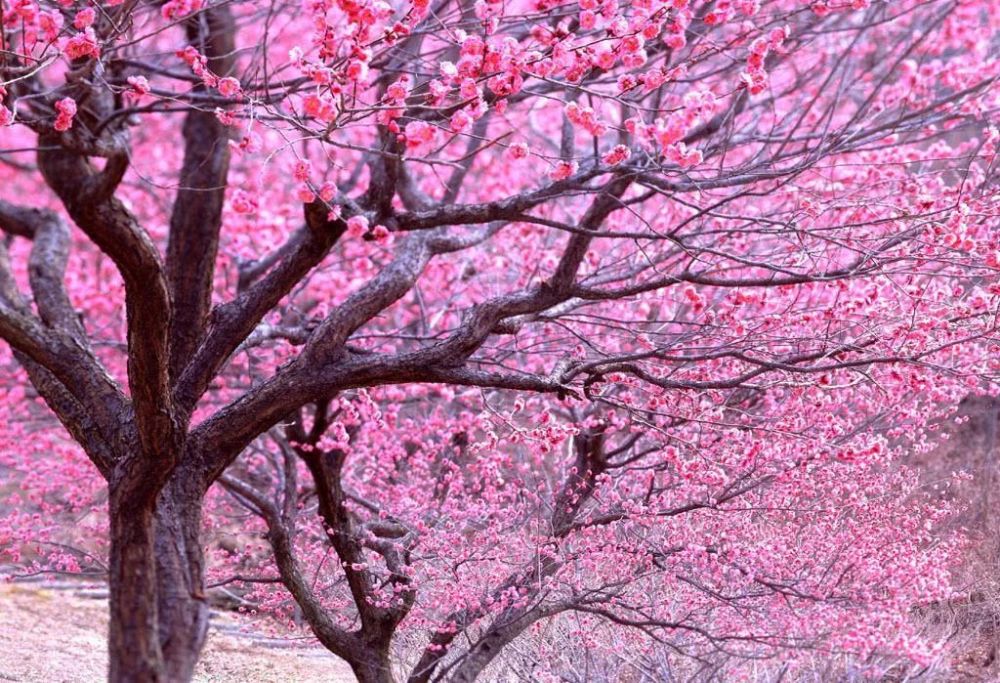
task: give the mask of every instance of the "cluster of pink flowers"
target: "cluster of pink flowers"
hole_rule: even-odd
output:
[[[631,151],[626,145],[619,144],[614,147],[602,157],[602,162],[609,165],[617,165],[627,160],[631,155]]]
[[[787,36],[787,28],[774,28],[764,37],[758,37],[751,43],[747,60],[747,69],[740,76],[742,86],[747,88],[751,94],[759,94],[767,88],[768,78],[765,63],[766,57],[770,51],[780,49]]]
[[[55,107],[57,111],[57,116],[54,123],[54,129],[61,132],[69,130],[72,127],[74,118],[77,112],[77,104],[72,98],[62,98],[55,103]]]
[[[560,181],[568,178],[578,171],[579,166],[577,162],[559,161],[549,174],[551,179],[555,181]]]
[[[302,109],[304,114],[308,117],[322,122],[326,124],[332,123],[337,118],[337,110],[331,98],[327,95],[320,93],[312,93],[304,97],[302,101]]]
[[[73,60],[87,58],[96,58],[100,56],[100,48],[93,28],[86,28],[88,29],[74,35],[65,42],[63,49],[67,57]]]
[[[96,10],[92,7],[87,7],[80,10],[74,17],[73,26],[79,30],[84,30],[92,26],[96,19]]]
[[[571,102],[565,106],[564,110],[567,118],[570,122],[586,131],[591,135],[595,137],[600,137],[604,135],[608,132],[608,126],[602,122],[593,108],[589,106],[580,107],[576,102]]]
[[[421,545],[398,575],[411,577],[420,597],[400,628],[409,634],[462,633],[460,610],[477,610],[471,629],[486,630],[498,612],[613,590],[622,615],[682,624],[694,655],[714,653],[699,629],[715,631],[758,659],[781,649],[755,638],[762,623],[812,644],[920,658],[929,650],[905,620],[917,599],[944,594],[952,545],[926,531],[944,515],[921,501],[916,480],[895,462],[905,438],[1000,369],[982,338],[994,338],[1000,264],[997,200],[988,189],[1000,133],[982,124],[998,102],[987,86],[1000,68],[984,58],[1000,25],[984,0],[966,0],[924,41],[933,13],[922,0],[901,0],[891,15],[823,16],[866,8],[868,0],[578,0],[579,9],[550,0],[480,0],[472,16],[438,12],[429,31],[430,1],[309,0],[272,34],[238,2],[236,68],[217,74],[176,23],[217,4],[172,0],[145,15],[151,34],[120,52],[148,49],[163,67],[107,79],[112,96],[216,103],[232,154],[222,217],[215,301],[238,300],[241,265],[257,262],[285,274],[315,245],[298,241],[304,216],[325,215],[342,234],[268,313],[207,390],[193,424],[289,366],[309,325],[381,285],[386,268],[413,280],[342,340],[352,368],[436,349],[500,300],[514,302],[457,372],[516,373],[516,381],[568,377],[565,395],[509,395],[505,390],[422,384],[343,390],[332,403],[329,431],[305,452],[341,449],[350,513],[360,525],[399,520]],[[64,11],[42,12],[34,0],[11,0],[2,19],[26,54],[65,52],[42,76],[55,112],[15,103],[0,87],[0,125],[27,123],[3,134],[30,137],[49,126],[78,133],[99,112],[76,92],[102,83],[64,82],[68,59],[93,59],[120,49],[101,33],[101,5],[63,1]],[[410,597],[370,547],[350,562],[331,562],[328,535],[308,514],[294,543],[332,614],[352,629],[357,607],[342,580],[345,570],[374,576],[366,602],[390,610]],[[66,284],[103,336],[125,338],[114,266],[76,230]],[[176,112],[134,105],[134,171],[170,187],[183,163]],[[657,646],[580,613],[553,643],[536,633],[545,666],[571,651],[625,646],[638,657]],[[260,522],[248,522],[248,547],[212,558],[214,573],[274,575]],[[24,504],[48,512],[80,492],[65,485],[80,452],[25,485]],[[259,437],[228,472],[263,485],[286,450],[279,431]],[[117,191],[158,244],[170,221],[158,199],[125,182]],[[847,48],[857,51],[835,68],[872,101],[864,112],[823,79]],[[260,584],[248,596],[264,611],[290,615],[290,596],[277,585]],[[580,464],[577,436],[600,432],[616,462]],[[531,314],[537,295],[563,296],[549,287],[573,260],[573,298]],[[561,251],[583,220],[614,204],[581,253]],[[33,519],[19,514],[0,524],[0,545],[28,543]],[[103,345],[95,351],[125,387],[125,353]],[[226,524],[234,501],[221,495],[209,505],[209,526]],[[2,187],[30,187],[43,179],[2,166]],[[32,470],[17,443],[3,444],[0,465]],[[302,462],[293,459],[300,487],[290,506],[315,495]],[[0,380],[5,407],[31,403]],[[31,244],[17,237],[11,255],[27,255]],[[16,361],[0,343],[0,369]],[[83,492],[103,489],[94,471]],[[882,59],[911,47],[909,60]],[[69,64],[74,75],[100,63]],[[650,627],[667,641],[679,633]]]
[[[201,10],[203,6],[203,0],[169,0],[161,7],[161,12],[164,19],[173,21],[181,19]]]
[[[425,149],[434,143],[437,138],[437,127],[426,122],[422,121],[410,121],[404,129],[404,133],[407,149],[412,152],[418,150]]]
[[[133,100],[138,100],[151,92],[151,87],[147,78],[143,76],[131,76],[126,79],[129,86],[125,96]]]
[[[530,152],[529,146],[523,142],[518,142],[510,145],[507,150],[507,156],[513,160],[518,160],[526,158]]]
[[[219,78],[209,69],[207,58],[203,55],[193,46],[187,45],[182,49],[177,51],[177,56],[185,62],[191,69],[193,73],[201,78],[205,86],[213,88],[218,86]]]

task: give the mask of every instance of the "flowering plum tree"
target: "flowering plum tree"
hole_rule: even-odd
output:
[[[4,399],[14,415],[3,460],[33,481],[36,466],[85,483],[78,462],[48,439],[24,438],[40,407],[22,400],[27,384],[63,425],[108,487],[111,680],[189,680],[208,626],[202,505],[213,483],[225,487],[211,509],[250,508],[275,559],[260,597],[279,609],[289,593],[322,643],[348,660],[362,680],[388,680],[395,660],[413,680],[472,680],[522,635],[556,669],[571,646],[597,652],[614,635],[651,654],[665,646],[714,667],[716,654],[755,657],[819,646],[866,656],[876,649],[922,659],[934,653],[905,622],[911,605],[945,590],[953,543],[930,537],[939,510],[913,498],[913,478],[892,462],[929,415],[993,379],[1000,243],[997,233],[997,16],[987,0],[776,0],[386,1],[20,0],[4,4],[0,52],[0,231],[0,334],[10,352]],[[32,518],[19,513],[0,532],[20,539]]]
[[[768,413],[776,437],[724,425],[752,406],[732,401],[710,419],[703,407],[680,408],[662,423],[654,410],[634,410],[631,422],[579,414],[526,422],[517,416],[563,412],[537,399],[478,417],[469,410],[457,421],[455,404],[418,414],[394,401],[385,413],[366,395],[321,407],[308,431],[295,419],[221,479],[236,502],[259,517],[277,565],[253,552],[237,553],[214,567],[220,583],[237,577],[255,587],[247,597],[262,608],[290,618],[297,608],[316,636],[367,680],[474,680],[519,635],[528,638],[531,677],[567,678],[563,652],[572,647],[592,658],[610,658],[625,644],[634,655],[670,646],[677,654],[671,667],[682,680],[685,661],[735,677],[747,662],[779,658],[788,666],[799,666],[789,655],[836,651],[889,654],[926,662],[939,653],[905,618],[907,607],[949,595],[947,567],[954,561],[955,542],[936,542],[931,531],[947,508],[907,503],[915,484],[907,472],[884,473],[889,459],[884,425],[878,436],[841,415],[827,419],[830,447],[803,454],[802,412],[815,416],[814,402],[831,400],[820,392],[791,393]],[[903,411],[866,413],[862,422],[910,421]],[[540,626],[564,617],[555,638]],[[611,680],[636,666],[618,663]],[[669,436],[649,428],[659,422]],[[854,434],[839,431],[853,422]]]

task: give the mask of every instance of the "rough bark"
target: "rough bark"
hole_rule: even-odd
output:
[[[359,683],[394,683],[395,679],[392,674],[392,667],[388,648],[380,646],[376,645],[364,647],[357,657],[348,661]]]
[[[469,650],[449,677],[449,681],[456,683],[470,683],[475,682],[506,646],[521,634],[534,622],[547,615],[547,611],[536,608],[526,612],[519,612],[512,615],[501,615],[488,630]]]
[[[212,110],[191,109],[186,115],[183,128],[184,156],[177,195],[172,209],[166,265],[172,303],[170,371],[172,380],[179,378],[201,340],[208,321],[230,154],[226,128]],[[209,66],[217,76],[229,76],[235,64],[235,26],[229,6],[221,5],[189,19],[186,26],[188,38],[209,60]],[[205,86],[200,84],[195,90],[205,92]]]
[[[156,511],[156,533],[155,538],[158,617],[158,636],[163,655],[166,675],[169,681],[188,681],[193,677],[194,669],[204,645],[208,629],[209,609],[204,590],[204,557],[200,537],[203,491],[196,479],[184,476],[183,470],[179,470],[160,494]]]
[[[109,683],[156,683],[167,681],[162,653],[157,634],[157,588],[154,544],[155,520],[153,500],[136,499],[123,495],[124,486],[112,488],[110,500],[110,528],[111,534],[110,559]]]

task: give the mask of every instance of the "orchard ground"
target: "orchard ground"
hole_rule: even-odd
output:
[[[106,636],[107,600],[80,596],[72,590],[46,588],[34,584],[0,583],[0,682],[15,681],[22,683],[93,683],[104,680],[107,663]],[[356,680],[345,663],[319,646],[275,645],[276,640],[255,632],[249,617],[228,612],[214,613],[206,647],[194,680],[199,683],[352,683]],[[998,680],[1000,669],[996,661],[995,634],[982,627],[983,604],[971,607],[950,606],[946,613],[961,625],[956,635],[961,644],[949,665],[924,680],[952,683],[985,683]]]
[[[23,683],[93,683],[106,677],[107,658],[106,639],[107,605],[106,600],[80,597],[71,590],[51,590],[24,584],[0,584],[0,681],[17,681]],[[245,629],[248,625],[246,618],[229,613],[214,615],[205,654],[199,663],[195,679],[201,683],[341,683],[355,680],[347,665],[323,648],[314,646],[274,647]]]

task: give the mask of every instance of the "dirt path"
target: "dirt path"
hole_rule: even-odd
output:
[[[24,683],[101,683],[105,678],[107,655],[105,639],[106,617],[106,601],[79,597],[66,590],[45,590],[32,585],[0,585],[0,681],[16,681]],[[250,638],[222,632],[238,626],[237,616],[223,615],[215,619],[195,680],[204,683],[347,683],[355,680],[346,664],[322,648],[274,648]]]

